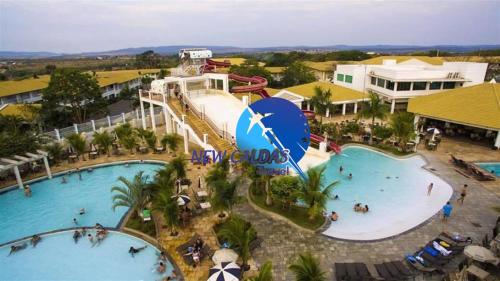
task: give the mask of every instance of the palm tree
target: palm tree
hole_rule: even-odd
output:
[[[122,183],[123,186],[114,186],[111,188],[111,192],[118,192],[112,197],[113,203],[112,207],[114,211],[118,207],[122,206],[131,208],[139,214],[145,208],[149,201],[150,195],[148,191],[148,176],[144,175],[144,171],[139,171],[134,177],[132,181],[129,180],[122,176],[117,179]]]
[[[311,99],[310,101],[314,108],[314,110],[320,117],[320,124],[322,124],[322,119],[323,115],[326,115],[327,110],[331,110],[333,107],[332,103],[331,105],[331,100],[332,94],[330,89],[324,91],[321,87],[317,86],[314,89],[314,95]]]
[[[181,156],[178,157],[173,159],[170,164],[175,171],[177,179],[182,179],[186,177],[186,162],[184,158]]]
[[[312,169],[307,170],[307,178],[300,178],[299,189],[297,195],[297,197],[301,200],[308,206],[308,210],[309,216],[311,220],[317,216],[322,214],[326,207],[326,204],[330,196],[331,191],[333,187],[338,182],[334,182],[325,187],[324,188],[323,181],[324,181],[323,174],[326,168],[326,167],[319,169],[318,168]]]
[[[151,149],[154,150],[155,148],[157,139],[156,136],[153,131],[141,128],[135,128],[135,133],[136,131],[137,135],[142,141],[144,143]]]
[[[171,235],[173,236],[177,235],[176,228],[179,224],[179,208],[177,200],[177,197],[173,196],[172,190],[167,189],[162,189],[158,194],[153,204],[153,209],[160,211],[163,215],[166,224],[170,229]]]
[[[50,145],[46,146],[45,148],[50,156],[51,156],[55,164],[57,165],[60,161],[62,157],[63,152],[63,148],[61,144],[59,142],[55,142]]]
[[[112,136],[106,131],[99,132],[95,131],[93,135],[93,143],[97,145],[100,149],[106,153],[109,158],[110,155],[110,147],[112,146],[113,140]]]
[[[133,154],[133,149],[136,147],[137,143],[136,136],[135,132],[129,123],[125,123],[118,126],[114,129],[116,136],[117,136],[120,143],[121,144]]]
[[[131,154],[134,154],[134,148],[136,148],[137,144],[137,143],[136,139],[134,135],[130,135],[119,139],[120,142],[125,148],[129,150]]]
[[[268,261],[262,265],[257,276],[246,279],[249,281],[273,281],[272,268],[272,262]]]
[[[169,154],[171,150],[174,154],[175,156],[175,151],[176,151],[181,140],[179,136],[175,134],[167,134],[165,135],[164,135],[161,141],[162,146],[166,147],[169,151]]]
[[[232,245],[242,259],[242,268],[246,268],[250,257],[250,242],[256,238],[256,232],[250,223],[244,220],[240,216],[233,215],[223,226],[219,231],[218,234],[231,245]]]
[[[119,140],[120,139],[129,136],[133,134],[133,130],[132,126],[128,123],[124,123],[116,127],[114,130]]]
[[[390,125],[393,131],[393,135],[397,138],[402,151],[406,152],[406,144],[411,138],[415,137],[414,118],[414,114],[407,112],[401,112],[392,116]]]
[[[227,180],[219,180],[213,183],[214,191],[212,195],[211,203],[215,211],[219,210],[220,212],[219,216],[224,218],[224,211],[230,211],[237,200],[236,191],[240,178],[238,177],[231,181]]]
[[[86,139],[80,134],[75,133],[66,137],[67,142],[71,145],[76,152],[78,158],[81,154],[83,159],[85,162],[84,152],[85,154],[86,144]]]
[[[208,172],[206,177],[205,178],[207,185],[211,187],[214,187],[215,182],[222,180],[226,180],[228,176],[229,168],[229,158],[225,157],[221,162],[219,162],[212,166],[212,167]]]
[[[175,182],[175,171],[172,166],[173,165],[167,165],[162,169],[157,171],[155,177],[154,184],[157,189],[160,190],[166,189],[173,190],[173,189]]]
[[[299,254],[299,257],[297,261],[289,266],[289,269],[294,273],[296,281],[326,281],[326,273],[321,270],[319,262],[309,253]]]
[[[371,132],[369,142],[370,146],[373,142],[373,135],[375,124],[375,119],[377,118],[384,121],[389,110],[388,106],[384,102],[376,93],[370,91],[370,97],[369,95],[370,101],[368,102],[363,102],[362,109],[358,113],[358,118],[367,118],[372,120],[371,125]]]

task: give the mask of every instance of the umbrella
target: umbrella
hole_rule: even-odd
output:
[[[435,128],[429,128],[428,130],[427,128],[427,133],[434,134],[440,134],[440,133],[439,129]]]
[[[492,252],[486,248],[480,246],[472,245],[468,245],[470,246],[466,246],[464,250],[464,254],[468,257],[480,262],[485,262],[492,263],[494,264],[498,262],[498,260]]]
[[[236,262],[237,258],[238,260],[238,255],[234,250],[230,249],[220,249],[216,251],[215,252],[212,258],[213,262],[217,264],[219,263],[226,262]]]
[[[172,196],[172,198],[173,198],[177,197],[177,201],[179,206],[183,206],[190,202],[191,200],[189,196],[185,195],[180,195],[176,196]]]
[[[239,266],[233,262],[229,263],[228,262],[224,262],[219,264],[218,264],[210,269],[209,272],[209,277],[206,281],[238,281],[241,274],[241,270]]]

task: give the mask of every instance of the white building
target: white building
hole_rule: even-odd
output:
[[[360,64],[338,65],[332,80],[335,84],[363,92],[375,92],[387,102],[391,104],[391,114],[396,109],[406,109],[409,99],[415,97],[427,95],[446,90],[476,85],[483,83],[485,77],[488,63],[460,62],[442,62],[442,64],[432,64],[417,58],[413,58],[399,62],[395,59],[383,59],[381,64]]]

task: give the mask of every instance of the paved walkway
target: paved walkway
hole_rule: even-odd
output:
[[[455,172],[450,165],[439,158],[436,153],[423,151],[423,153],[432,164],[429,168],[435,169],[435,173],[449,182],[455,190],[453,198],[457,197],[463,184],[468,184],[470,188],[463,206],[457,205],[453,199],[455,207],[452,216],[446,225],[441,222],[440,218],[437,214],[421,226],[409,232],[390,239],[377,242],[351,242],[335,240],[322,235],[299,230],[282,221],[278,221],[256,210],[246,202],[235,207],[235,211],[254,224],[259,236],[264,239],[262,247],[256,250],[253,255],[258,265],[268,260],[272,260],[275,280],[293,280],[293,275],[286,269],[299,253],[309,251],[320,260],[323,268],[328,272],[329,280],[333,279],[333,266],[335,262],[354,262],[377,263],[393,260],[402,260],[405,254],[414,252],[443,231],[456,232],[472,237],[476,241],[481,241],[485,234],[491,235],[491,230],[497,218],[500,214],[495,212],[491,207],[500,205],[500,198],[484,188],[475,180],[466,178]]]

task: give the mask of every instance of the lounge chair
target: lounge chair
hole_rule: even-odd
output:
[[[458,167],[463,168],[467,168],[467,163],[464,161],[455,157],[452,155],[451,154],[452,162],[452,163],[456,165]]]
[[[471,169],[474,176],[480,181],[494,181],[495,179],[495,177],[493,175],[487,174],[480,170],[472,166],[471,165]]]
[[[424,265],[415,259],[416,258],[410,255],[406,257],[406,261],[415,269],[424,273],[428,273],[433,272],[437,270],[437,268],[433,267],[434,266],[428,265],[429,266]]]
[[[385,280],[391,281],[402,280],[398,277],[400,276],[396,277],[392,275],[384,264],[376,264],[374,265],[376,269],[378,274]]]
[[[412,277],[415,275],[402,263],[404,262],[398,261],[394,261],[390,263],[399,271],[401,275],[408,277]]]
[[[432,256],[432,255],[425,251],[421,251],[419,254],[419,256],[425,260],[428,263],[433,266],[437,268],[441,268],[442,267],[449,262],[447,261],[449,260],[444,260],[437,257]]]
[[[397,267],[395,267],[392,263],[388,262],[384,263],[383,264],[392,276],[394,278],[398,280],[404,280],[408,278],[410,276],[406,276],[402,274],[401,274]]]
[[[147,209],[144,209],[142,212],[142,217],[144,222],[149,221],[151,221],[151,211]]]
[[[472,243],[472,239],[469,237],[461,239],[458,239],[445,232],[443,232],[439,234],[438,238],[446,242],[452,246],[460,246],[464,247],[471,244]]]
[[[367,266],[363,263],[355,263],[354,265],[359,276],[361,277],[360,280],[367,281],[375,280],[375,279],[370,273],[368,270]]]
[[[335,263],[335,272],[336,280],[338,281],[342,281],[346,280],[347,274],[347,269],[345,263]]]
[[[184,255],[187,251],[188,247],[189,247],[193,246],[197,239],[200,239],[200,237],[196,232],[191,239],[185,243],[182,244],[177,247],[176,250],[179,254]]]
[[[346,266],[347,274],[347,280],[359,280],[360,278],[360,277],[357,272],[355,264],[351,263],[346,263],[345,266]]]

